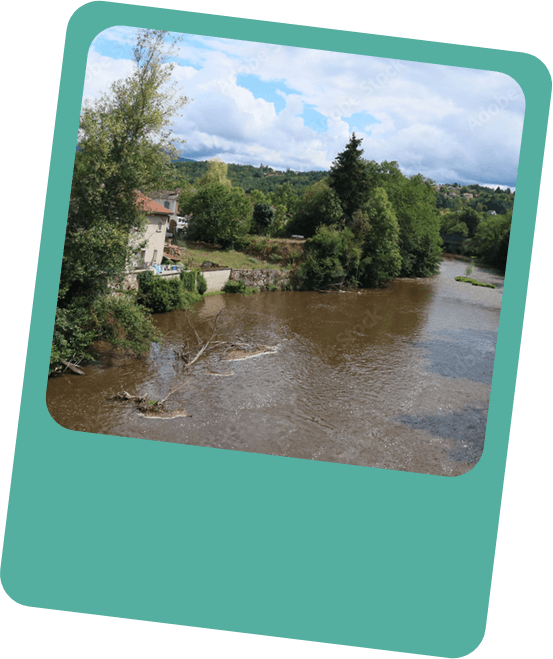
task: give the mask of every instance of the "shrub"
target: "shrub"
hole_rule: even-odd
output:
[[[182,270],[180,274],[180,278],[182,282],[185,291],[192,292],[196,291],[196,273],[193,271],[186,271]]]
[[[332,285],[344,283],[348,283],[355,286],[361,250],[355,243],[354,234],[348,229],[339,229],[334,226],[321,225],[317,229],[315,236],[306,241],[304,249],[305,259],[296,272],[296,280],[298,287],[309,290],[325,289]]]
[[[229,293],[252,294],[257,293],[260,291],[259,287],[247,287],[243,281],[234,281],[228,280],[223,289],[222,289],[224,293]]]
[[[246,292],[246,287],[244,281],[234,281],[228,280],[222,290],[225,293],[242,293],[242,294]]]
[[[66,308],[58,308],[56,314],[50,363],[49,374],[62,370],[61,361],[86,362],[94,359],[93,341],[103,340],[109,342],[113,347],[132,351],[137,354],[146,353],[149,349],[152,341],[159,341],[159,334],[153,326],[150,313],[142,306],[137,304],[135,293],[128,292],[117,296],[109,295],[96,298],[92,304],[87,305],[85,299],[76,299],[72,305]]]
[[[184,308],[185,304],[185,297],[183,287],[180,278],[165,279],[159,276],[155,276],[152,271],[145,271],[138,274],[139,289],[138,300],[143,305],[154,313],[165,313],[177,308]]]
[[[206,293],[207,289],[207,283],[205,278],[202,272],[198,270],[196,277],[196,281],[197,291],[200,295],[204,295]]]

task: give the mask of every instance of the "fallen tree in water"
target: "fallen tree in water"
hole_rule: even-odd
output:
[[[196,344],[191,346],[188,338],[183,336],[181,345],[174,350],[177,359],[183,363],[183,371],[182,380],[177,384],[162,398],[152,399],[147,395],[132,395],[124,390],[110,397],[110,400],[134,403],[138,412],[146,416],[162,418],[174,418],[174,416],[186,416],[186,410],[180,410],[168,412],[166,408],[167,401],[177,392],[181,390],[186,386],[188,379],[191,375],[191,368],[214,349],[222,349],[222,359],[232,361],[275,351],[275,347],[246,341],[241,338],[231,341],[216,340],[216,333],[219,319],[223,309],[216,316],[208,339],[202,339],[199,335],[197,330],[192,324],[187,313],[187,319],[196,339]]]

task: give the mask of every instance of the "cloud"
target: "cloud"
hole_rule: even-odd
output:
[[[184,95],[192,98],[173,128],[176,134],[188,141],[182,149],[185,156],[200,159],[216,156],[228,162],[258,165],[260,161],[276,168],[327,169],[348,141],[351,128],[362,138],[367,159],[396,160],[407,175],[419,172],[440,182],[490,182],[515,187],[525,101],[519,86],[508,76],[495,72],[233,40],[186,34],[178,47],[173,77]],[[90,51],[84,97],[94,97],[132,69],[129,46],[132,31],[128,28],[113,28],[100,34]],[[120,57],[123,48],[127,58]]]

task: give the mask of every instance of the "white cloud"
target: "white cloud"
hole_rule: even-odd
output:
[[[228,162],[257,164],[261,161],[274,167],[300,169],[327,168],[349,140],[350,129],[346,120],[353,114],[365,112],[380,123],[361,125],[365,157],[377,160],[397,160],[406,174],[421,173],[441,182],[456,180],[485,180],[515,186],[525,98],[518,85],[509,77],[500,73],[256,43],[189,35],[179,45],[179,64],[174,71],[174,79],[185,95],[193,99],[175,126],[175,133],[187,139],[185,154],[194,158],[219,157]],[[101,55],[107,42],[127,48],[132,32],[129,28],[114,28],[101,34],[90,52],[85,85],[85,97],[93,97],[130,71],[131,61]],[[278,113],[273,103],[263,99],[237,84],[237,74],[254,74],[265,82],[281,82],[294,93],[277,92],[286,102],[285,108]],[[327,118],[327,132],[314,132],[300,116],[306,103]]]

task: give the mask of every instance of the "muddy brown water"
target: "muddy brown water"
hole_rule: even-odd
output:
[[[149,356],[140,359],[105,352],[98,363],[84,367],[86,377],[69,373],[49,379],[46,401],[52,417],[62,426],[74,430],[350,464],[452,476],[468,472],[482,455],[504,278],[475,267],[472,277],[496,284],[496,290],[453,281],[456,275],[465,275],[466,263],[445,257],[438,275],[428,279],[396,280],[388,289],[341,293],[283,292],[211,296],[199,303],[191,319],[202,337],[208,336],[214,316],[223,308],[218,327],[218,339],[253,341],[276,348],[271,352],[233,361],[225,360],[219,350],[194,364],[185,386],[168,400],[168,409],[185,410],[187,415],[169,419],[148,418],[138,414],[132,404],[108,400],[121,390],[155,399],[162,398],[182,380],[183,368],[174,351],[185,339],[196,341],[183,311],[155,316],[155,322],[164,335],[162,344],[152,346]]]

